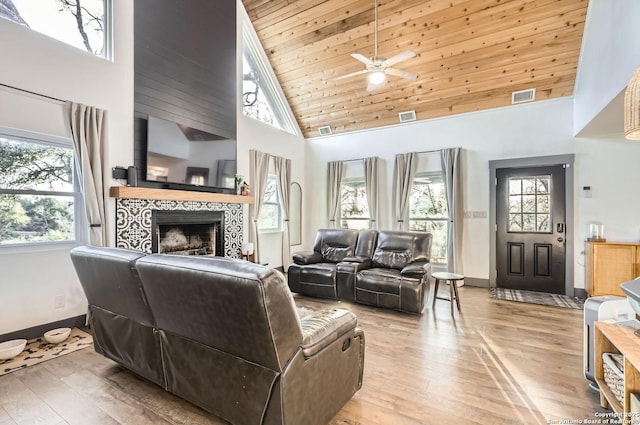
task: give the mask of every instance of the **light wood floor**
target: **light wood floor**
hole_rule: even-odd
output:
[[[434,311],[429,306],[421,317],[346,303],[296,297],[297,305],[314,309],[337,305],[355,311],[366,337],[364,386],[332,420],[331,425],[424,424],[547,424],[550,420],[569,419],[595,419],[594,412],[601,411],[596,393],[589,389],[583,374],[582,345],[582,311],[489,299],[487,289],[464,287],[459,289],[463,313],[452,320],[448,301],[439,300]],[[0,425],[29,424],[223,424],[226,423],[140,379],[89,349],[0,377]]]

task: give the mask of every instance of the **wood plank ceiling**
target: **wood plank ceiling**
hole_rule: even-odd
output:
[[[398,113],[415,109],[417,120],[511,105],[511,92],[536,88],[536,101],[572,95],[587,9],[588,0],[378,0],[378,54],[388,58],[407,50],[415,52],[417,56],[397,64],[395,68],[419,74],[415,81],[389,76],[385,85],[375,91],[367,91],[366,74],[335,81],[335,77],[364,69],[365,65],[351,57],[351,53],[360,53],[367,57],[374,56],[374,0],[243,0],[244,5],[305,137],[318,136],[318,126],[330,126],[334,134],[400,123]]]

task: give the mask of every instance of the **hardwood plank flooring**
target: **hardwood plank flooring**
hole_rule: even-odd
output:
[[[514,425],[545,424],[555,420],[597,419],[594,414],[601,411],[597,394],[589,389],[583,373],[583,311],[490,299],[487,289],[466,286],[459,289],[463,313],[451,317],[449,302],[439,300],[432,311],[430,301],[422,317],[348,303],[295,296],[297,305],[313,309],[339,307],[354,311],[365,333],[366,343],[364,383],[362,388],[331,421],[331,425],[389,425],[470,424]],[[119,367],[113,362],[87,349],[0,377],[0,425],[58,424],[131,424],[221,425],[225,422]]]

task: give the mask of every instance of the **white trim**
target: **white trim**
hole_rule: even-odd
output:
[[[81,191],[76,161],[76,154],[72,138],[41,133],[10,127],[0,126],[0,137],[4,137],[36,144],[72,150],[73,160],[73,192],[24,189],[0,188],[0,194],[8,194],[15,193],[29,195],[56,196],[74,197],[74,238],[69,240],[61,241],[19,243],[0,246],[0,253],[16,253],[62,249],[69,249],[87,240],[86,223],[83,196]]]
[[[73,148],[73,142],[71,138],[41,133],[10,127],[0,126],[0,136],[4,135],[20,139],[28,142],[67,148]]]
[[[104,0],[103,7],[103,57],[104,59],[114,63],[114,47],[115,43],[114,32],[114,0]]]

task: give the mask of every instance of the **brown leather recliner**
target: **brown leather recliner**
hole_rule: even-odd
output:
[[[336,272],[336,265],[346,258],[354,256],[358,237],[358,231],[341,229],[320,229],[317,233],[312,252],[293,254],[293,261],[288,270],[288,283],[291,291],[315,297],[337,299],[338,295]]]
[[[424,306],[425,298],[428,294],[431,275],[431,266],[429,262],[431,250],[432,234],[423,232],[379,231],[376,245],[371,260],[371,267],[357,271],[355,278],[355,302],[415,313],[422,313]]]
[[[89,246],[83,246],[72,249],[70,256],[88,302],[89,324],[93,335],[95,351],[115,361],[141,376],[161,386],[165,386],[160,350],[160,341],[154,316],[149,306],[134,264],[146,255],[142,252],[116,248],[101,248]]]
[[[293,299],[282,274],[275,270],[240,260],[217,257],[189,257],[154,254],[132,258],[127,264],[131,273],[108,272],[108,263],[121,261],[111,252],[126,251],[113,248],[81,248],[73,250],[74,265],[81,256],[79,276],[85,281],[100,281],[101,292],[86,294],[93,306],[111,305],[112,297],[108,291],[116,291],[136,270],[140,277],[141,289],[155,322],[152,334],[157,336],[159,344],[137,339],[138,334],[124,334],[115,339],[115,330],[129,328],[120,324],[125,320],[116,314],[92,316],[92,329],[111,329],[106,335],[110,344],[123,351],[131,345],[144,345],[145,351],[154,352],[161,359],[163,375],[161,380],[167,390],[234,424],[296,425],[301,424],[324,425],[334,416],[362,385],[364,354],[364,336],[353,313],[340,309],[323,310],[299,320]],[[94,339],[98,347],[103,347],[104,332],[95,332]],[[127,358],[113,358],[127,367]],[[92,250],[89,257],[81,252],[86,249]],[[83,288],[93,288],[93,283],[83,284]],[[105,279],[95,273],[105,272]]]

